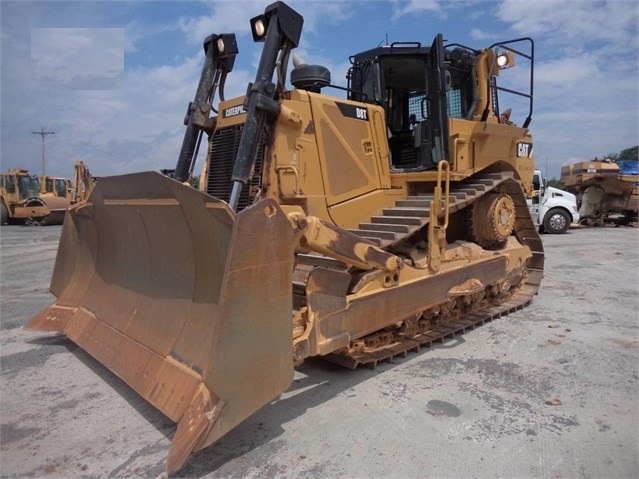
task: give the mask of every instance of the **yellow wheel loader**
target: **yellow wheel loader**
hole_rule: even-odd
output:
[[[438,34],[432,44],[396,43],[353,55],[346,88],[332,86],[328,69],[296,60],[290,73],[291,89],[284,85],[291,52],[300,40],[303,17],[283,2],[275,2],[250,21],[254,39],[265,43],[255,78],[242,98],[224,99],[224,84],[238,51],[234,34],[211,35],[204,43],[206,58],[197,91],[185,117],[186,131],[173,179],[154,171],[100,179],[86,201],[73,206],[63,228],[50,290],[58,300],[27,323],[28,330],[61,331],[121,378],[178,425],[166,460],[168,473],[178,472],[191,453],[210,445],[289,387],[295,365],[317,355],[350,368],[386,361],[525,307],[539,290],[545,253],[525,200],[532,188],[532,75],[535,44],[527,37],[478,49],[448,44]],[[522,89],[506,88],[497,81],[516,60],[529,67]],[[202,192],[187,185],[204,135],[208,136]],[[514,93],[528,112],[520,127],[499,107],[499,98]]]

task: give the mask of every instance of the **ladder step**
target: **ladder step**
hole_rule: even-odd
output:
[[[514,172],[510,171],[503,171],[505,172],[497,173],[484,173],[480,175],[480,178],[489,178],[497,180],[500,180],[504,178],[513,178],[514,176]]]
[[[431,200],[435,197],[433,193],[425,193],[427,194],[411,195],[408,196],[404,199],[409,200]]]
[[[451,202],[464,201],[468,196],[469,195],[465,192],[456,190],[451,192]],[[454,198],[455,200],[452,199]]]
[[[409,216],[405,217],[399,216],[374,216],[370,219],[371,223],[396,224],[410,225],[419,227],[426,223],[426,220],[419,217],[413,217]]]
[[[483,191],[483,188],[482,190],[474,188],[466,187],[467,188],[462,188],[458,190],[455,191],[456,195],[458,193],[464,193],[469,196],[471,196],[471,197],[476,195],[478,191]]]
[[[394,241],[399,238],[396,233],[389,231],[373,230],[351,229],[347,231],[366,238],[376,238],[389,240]]]
[[[405,200],[396,200],[396,207],[410,207],[425,208],[429,208],[433,199],[414,199],[410,198]]]
[[[428,218],[430,214],[430,208],[420,208],[403,207],[399,208],[389,208],[383,209],[383,216],[391,216],[410,217],[412,216],[417,217]]]
[[[495,185],[496,181],[492,179],[488,178],[479,178],[473,180],[473,184],[484,185],[491,187]]]
[[[395,224],[373,223],[359,223],[359,229],[362,230],[385,231],[390,231],[395,233],[406,234],[410,233],[416,229],[416,227],[412,227],[408,225],[402,224]]]

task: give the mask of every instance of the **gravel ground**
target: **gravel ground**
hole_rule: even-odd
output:
[[[602,478],[639,477],[639,324],[639,230],[632,227],[570,230],[566,235],[543,235],[547,266],[540,293],[529,307],[419,353],[370,369],[347,370],[316,359],[298,367],[292,388],[209,448],[190,457],[179,477],[321,478],[354,477],[569,477]],[[2,477],[163,477],[164,463],[175,425],[64,336],[21,330],[29,318],[54,300],[47,290],[61,227],[6,227],[1,227],[0,324],[0,473]]]

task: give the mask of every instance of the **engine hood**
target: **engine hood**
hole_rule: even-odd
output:
[[[548,198],[562,197],[566,199],[568,201],[570,201],[576,204],[576,196],[573,194],[563,190],[561,190],[557,188],[552,187],[548,187],[547,190],[547,194]]]

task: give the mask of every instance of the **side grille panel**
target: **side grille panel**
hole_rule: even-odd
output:
[[[232,187],[231,177],[244,125],[237,125],[217,130],[209,144],[209,152],[208,156],[209,166],[209,175],[206,190],[208,194],[228,202],[230,198]],[[260,187],[264,150],[263,142],[260,142],[257,153],[254,172],[247,185],[243,186],[238,204],[238,212],[244,209],[252,203]]]

